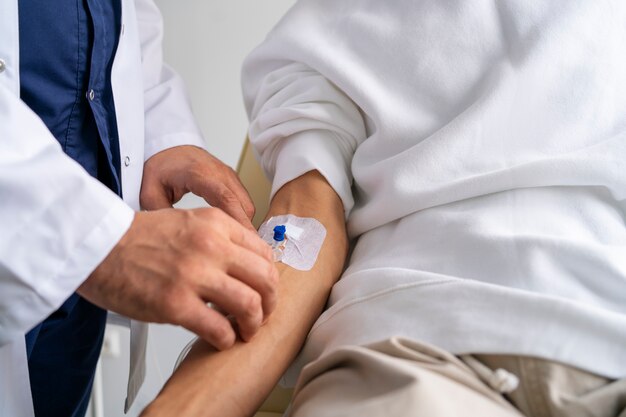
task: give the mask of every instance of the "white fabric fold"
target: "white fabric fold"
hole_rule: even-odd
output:
[[[626,3],[620,1],[552,0],[473,1],[469,2],[349,0],[300,0],[244,62],[242,85],[251,122],[250,137],[261,162],[277,188],[308,170],[318,169],[340,195],[346,207],[349,236],[358,239],[347,270],[332,292],[327,311],[320,317],[292,371],[339,346],[402,336],[434,344],[456,353],[495,353],[533,355],[567,363],[610,377],[626,377],[626,257],[626,169]]]

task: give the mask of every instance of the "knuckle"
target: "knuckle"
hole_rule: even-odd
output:
[[[207,235],[206,231],[207,227],[202,224],[195,224],[190,227],[188,237],[191,244],[196,245],[202,245]]]
[[[250,292],[243,296],[241,301],[243,308],[243,312],[246,317],[251,318],[257,317],[259,313],[262,309],[261,297],[258,293],[254,292]]]
[[[203,283],[203,287],[211,294],[214,296],[222,294],[226,295],[230,294],[230,290],[228,280],[222,277],[218,276],[216,277],[209,277],[205,279]]]
[[[202,181],[207,179],[207,170],[205,164],[197,160],[195,160],[189,163],[188,169],[188,173],[189,177],[196,181]]]
[[[205,230],[196,230],[191,233],[190,239],[190,243],[194,249],[198,250],[204,253],[213,253],[218,252],[222,249],[220,244],[220,240],[217,238],[216,233],[212,230]]]
[[[163,311],[166,315],[167,321],[177,324],[181,323],[184,319],[185,313],[183,298],[178,290],[174,289],[167,292],[163,300],[162,307]]]
[[[219,224],[224,221],[225,217],[227,217],[224,212],[220,209],[215,207],[212,207],[207,209],[207,220],[208,220],[213,224]]]
[[[177,221],[178,219],[181,228],[189,228],[193,229],[195,225],[198,220],[198,210],[176,210],[174,211]]]
[[[205,208],[201,208],[193,210],[194,213],[201,219],[207,221],[211,221],[214,219],[215,213],[215,209],[212,207],[207,207]]]
[[[256,207],[252,204],[247,204],[244,208],[244,210],[247,216],[250,218],[254,217],[254,216],[256,212]]]

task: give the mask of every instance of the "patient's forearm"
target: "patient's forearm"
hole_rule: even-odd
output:
[[[249,416],[258,408],[297,353],[312,325],[321,312],[332,286],[341,273],[347,252],[347,240],[345,228],[343,207],[339,198],[319,173],[312,171],[287,184],[277,193],[272,201],[269,215],[292,214],[302,217],[314,217],[323,224],[327,231],[327,235],[314,268],[305,272],[295,270],[283,264],[277,264],[281,277],[278,306],[267,323],[249,343],[239,342],[227,351],[217,352],[204,343],[197,343],[181,366],[172,377],[156,400],[146,411],[146,415],[217,416]]]

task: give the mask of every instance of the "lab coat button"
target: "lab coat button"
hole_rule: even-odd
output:
[[[1,59],[0,60],[0,73],[4,72],[6,68],[6,66],[5,62]]]
[[[127,168],[129,166],[131,161],[129,156],[126,156],[124,159],[124,164]]]
[[[90,89],[87,94],[87,98],[91,101],[93,101],[95,97],[95,91],[92,89]]]

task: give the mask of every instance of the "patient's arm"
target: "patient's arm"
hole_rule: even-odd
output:
[[[308,332],[323,308],[331,288],[341,274],[347,251],[347,242],[343,206],[338,196],[317,171],[311,171],[284,185],[276,194],[271,203],[269,216],[289,213],[302,217],[314,217],[326,227],[327,235],[314,268],[310,271],[298,271],[281,263],[277,264],[280,273],[279,304],[268,321],[249,343],[238,341],[232,349],[218,352],[202,342],[197,343],[154,402],[144,412],[144,416],[249,416],[259,407],[299,350]]]

